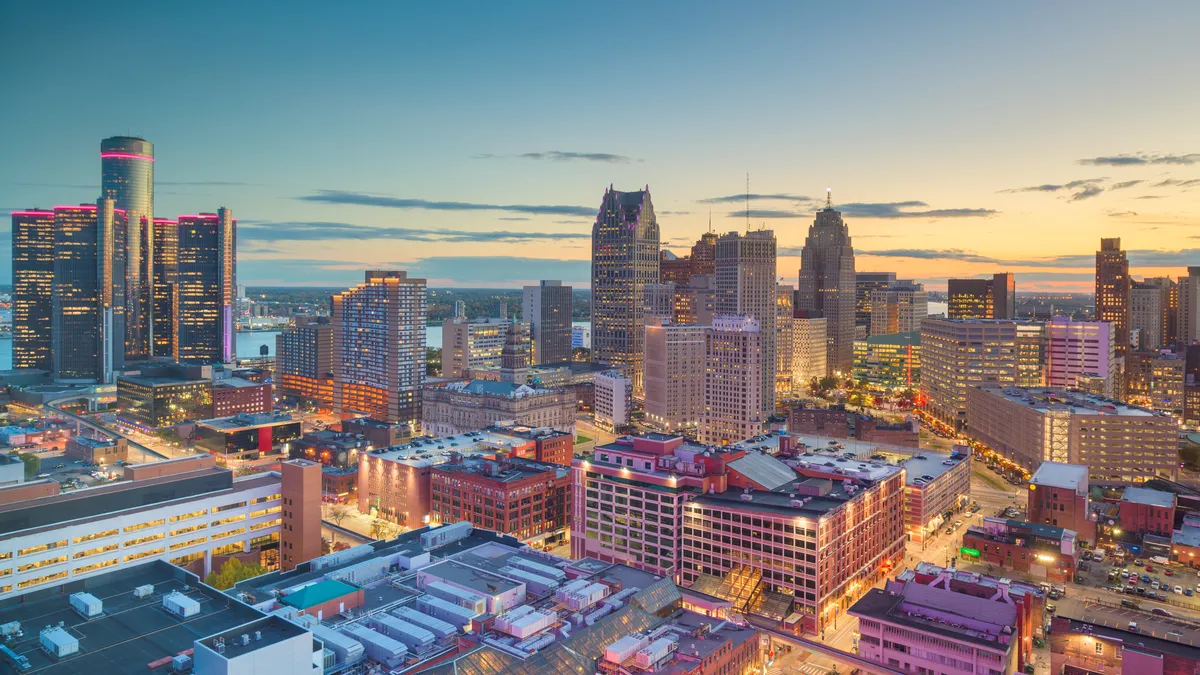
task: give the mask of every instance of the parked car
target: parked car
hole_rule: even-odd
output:
[[[1151,609],[1151,613],[1162,616],[1173,617],[1173,614],[1168,610],[1164,608],[1160,607],[1155,607]]]
[[[1124,607],[1135,609],[1140,609],[1140,605],[1135,601],[1127,599],[1123,599],[1120,604]]]
[[[1193,590],[1190,588],[1185,588],[1184,591],[1184,595],[1188,597],[1192,597],[1194,594]]]
[[[1174,575],[1173,571],[1170,569],[1166,569],[1164,572],[1165,576],[1169,577]]]
[[[1175,585],[1173,590],[1175,594],[1180,595],[1184,594],[1183,593],[1183,588],[1179,585]]]

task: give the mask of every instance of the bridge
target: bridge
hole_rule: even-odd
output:
[[[153,457],[159,459],[171,459],[171,458],[136,441],[121,432],[101,425],[79,414],[64,409],[60,406],[66,402],[87,399],[89,403],[89,409],[94,401],[94,395],[87,393],[80,393],[44,402],[43,407],[55,415],[69,420],[75,424],[77,431],[85,427],[102,437],[115,439],[123,437],[131,450],[141,452],[144,458]]]
[[[755,628],[770,635],[776,640],[787,643],[802,650],[823,656],[858,673],[869,673],[873,675],[912,675],[912,673],[886,667],[866,660],[853,653],[840,650],[815,640],[801,637],[792,633],[780,630],[770,625],[763,625],[768,623],[752,615],[748,615],[746,620]]]

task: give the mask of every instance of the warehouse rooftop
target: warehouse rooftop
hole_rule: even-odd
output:
[[[1086,415],[1141,417],[1163,416],[1168,413],[1160,413],[1105,397],[1074,390],[1052,387],[1004,387],[987,385],[975,387],[992,395],[1000,397],[1010,402],[1026,406],[1043,413],[1053,410],[1069,410],[1071,414]]]

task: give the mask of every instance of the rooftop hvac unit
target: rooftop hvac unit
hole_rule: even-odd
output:
[[[470,623],[479,614],[468,609],[434,596],[425,595],[417,599],[417,609],[422,613],[428,614],[460,628]]]
[[[556,567],[529,560],[518,556],[514,556],[507,561],[507,565],[523,569],[538,575],[538,576],[550,578],[561,583],[566,580],[566,573]]]
[[[385,635],[358,624],[350,624],[342,628],[342,632],[360,642],[363,646],[368,657],[385,665],[389,668],[394,668],[403,663],[408,651],[405,645]]]
[[[134,589],[133,596],[136,598],[147,598],[152,596],[154,591],[154,587],[152,584],[140,585]]]
[[[99,616],[103,613],[103,602],[89,593],[83,592],[77,592],[70,596],[69,601],[72,608],[79,614],[86,619],[90,619]]]
[[[439,581],[433,581],[425,585],[425,591],[429,594],[471,610],[476,614],[481,614],[487,611],[487,600],[482,596]]]
[[[163,597],[163,607],[167,610],[176,615],[183,618],[188,618],[196,615],[200,613],[200,605],[196,600],[192,599],[180,592],[173,592]]]
[[[363,645],[355,639],[322,625],[318,624],[311,628],[315,637],[321,640],[327,651],[331,651],[335,655],[337,665],[345,665],[354,663],[362,659],[365,652]]]
[[[618,664],[622,664],[631,658],[640,650],[648,646],[649,640],[646,636],[635,634],[631,634],[623,637],[616,642],[607,647],[605,651],[605,660],[611,663]]]
[[[22,633],[21,628],[21,623],[18,621],[12,621],[0,625],[0,638],[6,638],[19,635]]]
[[[393,616],[418,626],[422,627],[436,635],[439,639],[456,634],[457,630],[453,624],[420,612],[410,607],[399,607],[391,612]]]
[[[426,550],[437,548],[469,536],[473,530],[473,525],[468,521],[462,521],[457,523],[446,525],[422,534],[420,538],[422,548]]]
[[[184,672],[192,668],[192,658],[185,654],[176,655],[176,656],[172,660],[172,670],[175,672]]]
[[[57,658],[62,658],[79,652],[79,641],[61,626],[48,626],[40,632],[39,639],[40,646],[45,652]]]
[[[387,614],[379,614],[372,617],[373,627],[380,632],[404,644],[412,650],[422,650],[432,645],[437,639],[433,633],[421,627]]]

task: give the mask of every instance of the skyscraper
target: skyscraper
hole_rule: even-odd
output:
[[[154,246],[153,241],[154,152],[153,144],[141,138],[119,136],[105,139],[101,141],[102,197],[113,200],[115,208],[125,211],[125,232],[121,237],[125,246],[124,297],[121,303],[125,316],[124,350],[130,359],[144,358],[151,354],[153,261]]]
[[[821,312],[827,321],[827,367],[830,372],[851,373],[855,332],[855,303],[856,285],[855,262],[852,241],[840,212],[833,209],[828,199],[826,208],[817,212],[815,220],[808,233],[802,253],[798,287],[796,309]]]
[[[660,234],[648,188],[634,192],[619,192],[610,187],[605,193],[592,233],[592,360],[625,367],[633,379],[635,395],[642,395],[644,320],[643,289],[646,284],[658,283]]]
[[[768,412],[762,397],[763,371],[771,375],[773,397],[774,361],[765,359],[764,338],[765,334],[756,320],[744,315],[719,315],[714,317],[712,326],[706,330],[704,409],[699,428],[699,441],[708,444],[724,444],[738,442],[760,433]]]
[[[1130,331],[1137,334],[1137,342],[1131,344],[1131,349],[1147,351],[1157,350],[1170,343],[1171,298],[1177,287],[1176,283],[1168,277],[1148,278],[1141,282],[1133,281],[1131,285],[1130,298]]]
[[[52,315],[52,296],[54,276],[54,231],[55,217],[53,211],[32,209],[12,212],[12,286],[13,290],[12,321],[12,368],[35,368],[49,371],[52,366],[51,337]]]
[[[794,288],[790,285],[779,284],[776,290],[775,336],[776,366],[775,374],[777,399],[791,394],[799,383],[794,381]]]
[[[114,208],[113,200],[101,198],[96,205],[61,206],[54,209],[54,275],[51,310],[52,314],[51,330],[52,373],[55,381],[74,383],[108,383],[113,381],[115,369],[124,365],[124,235],[127,225],[125,212]]]
[[[664,319],[647,318],[646,332],[645,391],[644,407],[647,424],[662,431],[676,431],[682,428],[695,428],[704,410],[704,370],[706,326],[690,324],[676,324]]]
[[[793,386],[795,391],[801,391],[808,387],[813,379],[818,379],[826,376],[828,372],[826,361],[827,357],[827,322],[818,312],[806,310],[794,310],[792,323],[793,329]]]
[[[1176,341],[1187,345],[1200,340],[1200,266],[1188,266],[1188,276],[1178,277],[1178,297]]]
[[[229,208],[220,208],[216,214],[183,215],[178,218],[177,271],[175,314],[175,330],[173,352],[175,360],[186,363],[209,364],[231,362],[234,358],[234,308],[236,287],[236,223]]]
[[[1102,379],[1104,383],[1103,395],[1111,397],[1119,391],[1119,373],[1115,356],[1115,342],[1114,327],[1110,324],[1098,321],[1090,322],[1073,321],[1066,317],[1055,317],[1047,324],[1046,367],[1046,385],[1055,387],[1078,388],[1080,378],[1086,376]]]
[[[878,336],[919,331],[921,322],[928,314],[927,293],[921,284],[909,282],[903,285],[897,283],[886,289],[872,291],[871,296],[872,319],[869,335]]]
[[[563,285],[559,280],[542,280],[537,286],[524,286],[522,315],[530,327],[532,350],[532,363],[536,365],[570,362],[572,353],[571,343],[572,287]]]
[[[690,256],[691,262],[692,275],[710,275],[715,274],[715,248],[717,235],[711,231],[703,234],[692,247]]]
[[[333,327],[328,317],[298,315],[293,317],[293,323],[276,336],[274,379],[276,388],[280,395],[300,398],[332,405],[333,401],[332,379]]]
[[[896,282],[896,274],[892,272],[856,272],[855,293],[855,326],[866,326],[869,330],[872,320],[872,307],[871,300],[873,291],[886,289]]]
[[[178,264],[178,221],[164,218],[154,218],[153,223],[153,262],[151,315],[153,334],[152,351],[155,356],[173,356],[175,314],[174,305],[174,294],[177,280]]]
[[[425,332],[427,313],[426,279],[408,278],[405,271],[367,271],[365,282],[333,296],[333,349],[334,409],[341,413],[358,412],[388,422],[408,424],[414,432],[419,431],[422,409],[421,390],[426,372]]]
[[[1011,273],[996,273],[989,279],[948,279],[948,304],[947,317],[955,319],[1015,319],[1015,276]]]
[[[719,315],[742,315],[754,320],[759,326],[763,356],[761,405],[766,415],[774,414],[776,383],[775,371],[776,357],[776,240],[772,230],[758,230],[742,234],[731,232],[719,237],[716,244],[715,313]]]
[[[1102,238],[1100,250],[1096,252],[1095,297],[1096,319],[1112,323],[1115,331],[1115,347],[1117,356],[1123,356],[1128,348],[1130,337],[1130,302],[1131,282],[1129,274],[1129,266],[1125,251],[1121,249],[1120,238]]]

